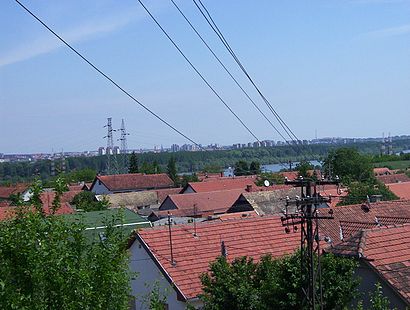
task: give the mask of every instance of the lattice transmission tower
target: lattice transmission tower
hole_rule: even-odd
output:
[[[130,134],[126,131],[125,127],[125,123],[124,119],[122,119],[120,131],[120,139],[118,139],[121,143],[120,149],[121,159],[121,167],[120,171],[123,173],[127,173],[128,171],[128,153],[127,136]]]
[[[107,118],[107,124],[103,127],[108,129],[107,130],[107,135],[102,138],[107,139],[106,155],[107,157],[107,171],[106,169],[107,174],[118,174],[118,166],[114,144],[113,134],[116,130],[115,131],[112,127],[112,118],[111,117]]]

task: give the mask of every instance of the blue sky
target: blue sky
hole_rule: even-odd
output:
[[[314,139],[316,129],[319,137],[332,136],[356,137],[379,136],[384,132],[394,135],[409,134],[410,70],[410,0],[245,1],[241,0],[203,0],[234,49],[273,106],[300,139]],[[91,150],[105,144],[103,126],[110,115],[115,128],[119,128],[123,117],[130,135],[128,142],[130,148],[165,146],[186,141],[143,110],[92,70],[25,12],[13,0],[0,2],[0,132],[0,153],[51,152],[52,149],[70,151]],[[148,17],[136,0],[62,1],[21,1],[81,52],[143,103],[199,143],[244,143],[255,140],[223,106],[187,64]],[[168,0],[144,0],[147,5],[182,49],[226,101],[260,139],[281,139],[238,89],[212,57]],[[179,0],[179,5],[268,116],[272,116],[201,17],[190,0]]]

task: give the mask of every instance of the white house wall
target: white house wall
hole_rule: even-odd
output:
[[[130,269],[132,273],[136,272],[138,273],[134,280],[131,281],[132,293],[135,298],[136,305],[136,309],[149,310],[149,302],[147,302],[147,295],[149,301],[149,295],[156,284],[160,290],[161,294],[166,297],[166,301],[168,304],[168,309],[173,310],[181,310],[186,308],[186,303],[177,300],[177,294],[168,281],[163,275],[162,273],[143,247],[138,240],[135,240],[130,249],[131,254],[130,261]]]

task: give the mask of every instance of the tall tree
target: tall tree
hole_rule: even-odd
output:
[[[200,297],[204,301],[205,309],[219,310],[226,309],[303,309],[302,277],[300,265],[300,252],[278,259],[274,259],[270,256],[263,256],[259,262],[254,262],[252,258],[243,257],[234,259],[230,264],[225,257],[220,257],[210,265],[210,273],[202,274],[201,279],[204,294]],[[324,309],[342,309],[350,306],[351,301],[356,297],[359,280],[353,277],[353,272],[357,265],[353,259],[337,257],[331,254],[321,256]]]
[[[371,163],[370,157],[365,155],[360,154],[356,149],[350,148],[338,148],[338,149],[330,151],[324,162],[323,169],[326,176],[332,175],[332,177],[339,176],[345,184],[356,181],[360,182],[369,180],[369,179],[373,178],[373,169]]]
[[[249,173],[252,175],[256,175],[261,173],[261,169],[260,164],[258,161],[252,161],[250,164],[249,169]]]
[[[297,164],[295,168],[298,172],[298,175],[303,177],[304,178],[311,177],[314,175],[310,175],[308,171],[314,169],[314,167],[311,163],[306,160],[302,160]]]
[[[97,234],[94,239],[89,239],[89,234],[85,230],[85,225],[80,222],[68,222],[64,217],[52,215],[48,216],[37,210],[29,207],[20,207],[14,218],[0,222],[0,309],[32,309],[36,310],[53,309],[128,309],[130,276],[128,269],[128,256],[125,245],[125,237],[121,229],[115,227],[114,223],[119,219],[107,219],[104,238],[99,238]],[[35,184],[33,197],[38,195],[40,186]]]
[[[241,176],[250,174],[249,173],[249,169],[248,165],[246,161],[240,160],[235,163],[234,170],[234,174],[237,176]]]
[[[177,173],[176,162],[175,158],[172,155],[168,162],[167,167],[167,173],[169,177],[173,180],[174,184],[177,186],[179,182],[177,181],[179,181]]]
[[[129,170],[128,168],[129,173],[138,173],[139,171],[138,158],[135,152],[132,152],[131,157],[130,155],[129,166]]]

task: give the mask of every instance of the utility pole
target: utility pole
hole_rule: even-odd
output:
[[[316,185],[328,185],[330,184],[339,185],[339,181],[336,176],[336,180],[326,180],[316,181],[300,177],[298,180],[290,181],[286,180],[285,184],[293,185],[301,188],[301,197],[297,196],[295,200],[292,200],[287,196],[285,213],[281,220],[287,234],[291,232],[290,227],[292,227],[295,233],[298,229],[298,225],[300,225],[301,237],[300,249],[301,253],[301,270],[303,299],[303,305],[312,310],[323,309],[322,294],[321,269],[320,260],[319,220],[332,219],[333,209],[319,208],[320,205],[331,201],[331,197],[324,197],[319,194],[316,189]],[[288,213],[288,205],[296,205],[296,211]]]

